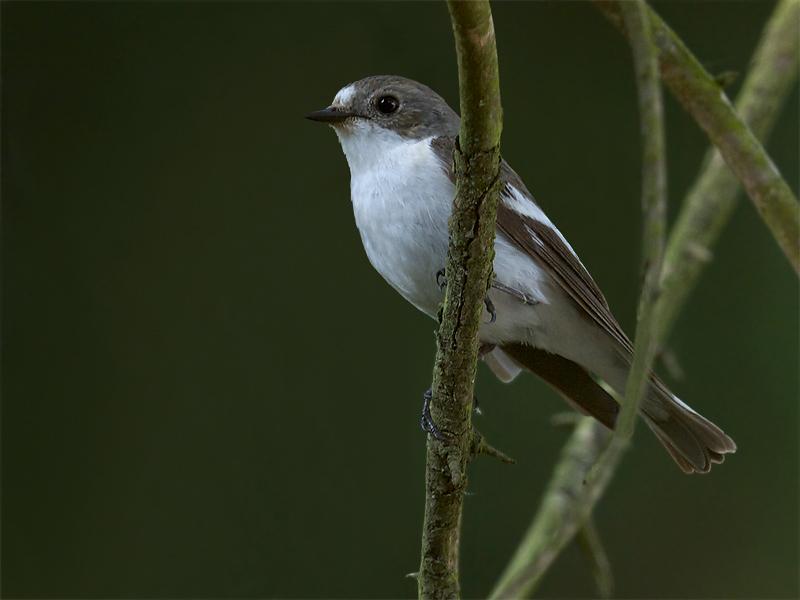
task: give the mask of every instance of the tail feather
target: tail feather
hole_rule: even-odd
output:
[[[672,442],[670,437],[669,437],[657,427],[651,424],[652,422],[647,419],[647,423],[653,432],[672,458],[683,472],[687,474],[691,474],[696,472],[694,465],[685,458],[681,452]]]
[[[641,409],[644,420],[683,470],[688,473],[707,473],[713,464],[720,464],[725,460],[723,455],[737,451],[735,442],[713,423],[694,411],[674,396],[657,377],[653,377],[650,392],[645,398]]]
[[[592,377],[583,367],[565,358],[528,345],[517,343],[504,345],[502,349],[506,355],[522,366],[540,377],[549,384],[571,405],[582,413],[592,416],[610,429],[614,428],[619,408],[617,403]]]
[[[646,423],[681,469],[686,473],[707,473],[713,464],[723,463],[725,454],[736,452],[736,443],[713,423],[697,413],[673,395],[659,379],[653,375],[648,393],[642,403],[641,414]],[[523,344],[506,344],[501,347],[507,358],[538,375],[559,391],[564,398],[581,411],[594,417],[609,428],[614,428],[619,407],[615,400],[598,385],[583,367],[563,357]]]

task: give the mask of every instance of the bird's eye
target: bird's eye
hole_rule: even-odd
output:
[[[389,95],[384,95],[379,98],[376,103],[376,107],[380,113],[387,115],[394,113],[399,107],[399,103],[398,99],[393,96]]]

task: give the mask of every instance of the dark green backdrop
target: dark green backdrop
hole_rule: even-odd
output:
[[[430,383],[434,323],[404,303],[370,268],[353,223],[346,165],[333,133],[301,116],[328,103],[340,86],[368,74],[396,72],[428,83],[454,103],[458,79],[447,11],[441,3],[171,4],[145,3],[2,3],[3,239],[2,592],[13,597],[176,597],[180,596],[401,597],[414,594],[422,513],[424,440],[417,424],[422,392]],[[643,427],[597,514],[614,565],[620,597],[796,597],[798,593],[798,304],[796,279],[749,202],[743,198],[712,263],[677,326],[672,345],[687,374],[675,391],[725,428],[739,443],[739,452],[709,476],[684,477]],[[505,116],[504,153],[590,267],[624,326],[631,332],[639,280],[638,125],[629,51],[621,36],[587,3],[500,3],[495,6]],[[463,588],[468,597],[486,594],[529,522],[566,434],[547,423],[564,406],[548,388],[530,377],[504,387],[480,367],[481,430],[519,461],[513,468],[482,459],[473,466],[464,519]],[[745,70],[771,2],[655,4],[710,70]],[[697,171],[707,143],[692,121],[669,99],[667,109],[672,214]],[[547,597],[593,596],[590,569],[574,547],[559,560],[540,592]],[[798,177],[797,90],[768,147],[795,190]]]

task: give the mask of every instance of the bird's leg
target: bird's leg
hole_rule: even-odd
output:
[[[484,304],[487,311],[490,315],[490,323],[494,323],[496,320],[496,310],[492,301],[487,293],[484,299]],[[445,269],[443,268],[438,271],[435,275],[437,285],[441,291],[444,291],[447,285]]]

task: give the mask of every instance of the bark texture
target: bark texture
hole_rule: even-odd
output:
[[[467,465],[476,445],[471,420],[474,384],[478,354],[478,332],[486,294],[491,282],[500,161],[499,145],[502,121],[494,28],[488,1],[462,2],[448,1],[457,52],[460,90],[461,128],[454,155],[456,179],[456,196],[449,226],[450,238],[446,268],[447,287],[437,335],[437,352],[433,374],[431,415],[444,436],[441,440],[429,435],[427,443],[425,519],[423,527],[421,564],[418,579],[418,590],[420,598],[457,598],[460,594],[458,565],[460,524],[467,481]]]

